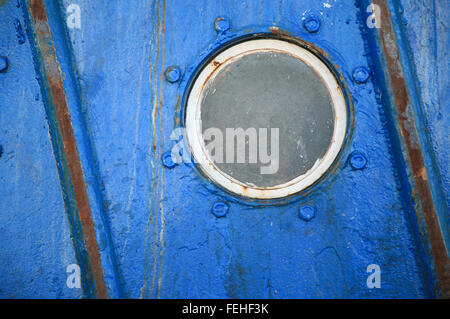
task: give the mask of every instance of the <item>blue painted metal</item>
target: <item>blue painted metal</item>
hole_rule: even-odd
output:
[[[161,159],[164,166],[168,168],[173,168],[177,165],[174,161],[172,157],[172,155],[170,151],[163,154]]]
[[[171,83],[174,83],[180,80],[182,74],[181,70],[177,67],[176,66],[172,66],[167,69],[165,74],[166,76],[166,80]]]
[[[358,67],[353,70],[353,77],[354,81],[360,84],[366,83],[368,80],[370,76],[370,72],[367,68],[363,67]]]
[[[428,133],[424,136],[425,141],[421,141],[427,157],[428,165],[433,167],[434,173],[430,178],[434,195],[440,200],[436,201],[441,204],[439,211],[439,219],[445,240],[447,244],[447,252],[450,253],[450,215],[447,209],[450,207],[449,140],[450,119],[448,115],[450,108],[449,97],[448,48],[450,44],[448,34],[442,21],[446,21],[449,17],[449,3],[445,1],[434,1],[430,3],[423,1],[401,1],[396,7],[399,13],[398,17],[399,35],[404,40],[403,49],[403,58],[411,69],[411,75],[408,79],[410,86],[414,88],[418,106],[415,111],[416,117],[420,118],[418,122],[420,131]]]
[[[308,204],[304,204],[306,205],[301,206],[299,210],[299,217],[305,221],[309,221],[313,219],[316,215],[316,208],[312,205]]]
[[[390,92],[384,79],[386,68],[377,62],[384,52],[366,24],[368,2],[332,1],[226,1],[195,3],[175,1],[75,1],[81,10],[81,27],[69,29],[66,23],[68,6],[75,2],[67,0],[59,2],[47,0],[45,5],[58,61],[64,77],[64,87],[92,214],[108,296],[115,298],[401,298],[432,298],[440,295],[425,227],[411,194],[413,190],[404,149],[396,139],[398,132],[394,117],[389,113],[390,97],[379,92]],[[322,54],[325,61],[335,69],[352,105],[352,123],[345,146],[335,166],[322,180],[307,191],[288,199],[266,202],[245,200],[228,194],[204,178],[193,164],[181,164],[167,169],[164,159],[175,143],[170,137],[173,129],[183,125],[183,105],[187,90],[200,66],[219,50],[243,37],[261,36],[284,37],[297,37]],[[3,151],[0,161],[2,192],[0,196],[0,262],[1,297],[93,297],[89,290],[68,289],[65,268],[71,263],[83,263],[75,227],[69,226],[71,194],[58,174],[61,163],[55,142],[58,138],[46,111],[50,102],[42,98],[42,75],[37,67],[36,47],[22,33],[35,29],[26,10],[27,2],[0,1],[0,56],[7,56],[10,63],[6,72],[0,74],[0,141]],[[428,167],[436,168],[429,175],[443,236],[448,246],[448,125],[446,93],[448,67],[438,48],[447,39],[437,16],[446,16],[448,3],[436,1],[430,14],[424,1],[403,1],[403,14],[389,1],[390,11],[394,19],[408,19],[397,35],[403,66],[410,62],[417,69],[405,76],[410,89],[417,94],[414,112],[427,118],[420,131],[430,130],[430,141],[420,140]],[[366,267],[378,263],[382,272],[380,289],[368,289]],[[298,217],[309,202],[314,204],[315,218],[303,211],[308,223]],[[422,51],[419,39],[424,36],[434,49]],[[430,23],[425,27],[416,20],[419,12]],[[360,169],[362,160],[350,155],[362,154],[369,164]],[[308,23],[312,16],[320,22],[318,29]],[[366,79],[363,73],[353,71],[362,66],[371,76]],[[180,73],[168,74],[165,70],[176,65]],[[82,278],[88,281],[88,270],[82,270]]]
[[[225,217],[228,213],[229,209],[229,205],[227,203],[220,201],[218,201],[214,203],[211,212],[217,217]]]
[[[0,72],[6,72],[6,71],[8,67],[8,61],[7,57],[3,56],[0,56]]]
[[[362,153],[358,151],[355,151],[351,153],[349,159],[350,166],[355,170],[360,170],[365,168],[367,164],[367,160],[366,156]]]
[[[7,56],[9,63],[8,71],[0,74],[0,141],[3,151],[0,160],[0,182],[1,188],[0,211],[0,279],[1,283],[0,298],[82,298],[82,291],[68,288],[65,283],[67,278],[66,267],[70,264],[77,263],[64,206],[65,194],[58,180],[57,165],[49,136],[49,128],[47,123],[44,104],[34,68],[32,51],[29,41],[23,41],[22,33],[17,33],[16,25],[24,25],[23,14],[19,3],[9,1],[0,6],[0,55]]]

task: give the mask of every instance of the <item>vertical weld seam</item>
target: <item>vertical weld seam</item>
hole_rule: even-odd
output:
[[[157,1],[156,14],[156,51],[155,62],[153,66],[153,87],[154,101],[152,118],[153,124],[153,140],[154,162],[154,176],[152,204],[150,209],[153,209],[154,216],[157,217],[156,211],[158,210],[158,216],[159,214],[159,210],[158,205],[155,205],[158,193],[156,190],[158,184],[157,179],[159,164],[158,159],[159,151],[159,143],[157,143],[156,118],[158,114],[159,104],[158,85],[157,76],[158,66],[160,58],[160,25],[161,27],[160,18],[160,3],[161,2]],[[155,285],[156,277],[158,267],[157,266],[159,260],[158,257],[158,240],[157,236],[158,232],[158,220],[156,217],[153,222],[154,222],[154,234],[156,235],[154,241],[154,256],[152,274],[152,282],[150,290],[153,296],[154,289]]]
[[[57,58],[43,0],[31,0],[29,7],[37,37],[37,42],[44,66],[45,77],[44,81],[48,82],[50,107],[54,108],[63,144],[69,170],[70,178],[72,183],[76,204],[84,235],[85,246],[88,253],[92,269],[96,292],[98,298],[108,298],[100,259],[100,255],[95,235],[94,227],[80,160],[73,131],[67,100],[64,89],[61,72]]]
[[[140,291],[140,298],[145,298],[147,289],[149,273],[150,271],[147,266],[151,247],[151,243],[149,243],[149,236],[151,239],[150,225],[154,219],[152,206],[154,201],[156,182],[155,176],[156,176],[156,163],[157,158],[155,153],[156,149],[155,134],[155,125],[154,112],[156,101],[155,102],[156,97],[154,93],[154,88],[152,88],[153,80],[153,69],[157,63],[152,63],[152,57],[155,38],[157,35],[157,29],[153,23],[151,30],[150,48],[148,58],[148,81],[150,89],[153,93],[150,99],[150,103],[152,107],[150,114],[151,120],[151,124],[152,144],[151,148],[153,152],[152,157],[153,155],[152,168],[153,172],[151,184],[151,189],[149,193],[148,200],[149,212],[147,221],[147,225],[145,243],[144,270],[143,271],[143,282]],[[155,13],[155,2],[153,2],[151,7],[152,11],[151,19],[154,23]],[[157,250],[156,243],[153,244],[153,250]]]
[[[423,213],[426,221],[428,235],[435,263],[437,275],[440,283],[442,293],[445,298],[450,296],[450,272],[449,260],[438,221],[429,184],[424,160],[420,146],[414,144],[419,140],[417,130],[413,116],[408,116],[409,100],[409,94],[401,65],[399,51],[396,42],[389,11],[384,1],[376,0],[375,2],[381,9],[382,16],[386,17],[381,25],[380,33],[387,64],[393,93],[398,115],[402,136],[405,143],[414,179],[419,196]]]
[[[162,171],[162,175],[160,186],[160,222],[161,224],[159,240],[161,246],[159,262],[157,296],[157,298],[160,298],[161,287],[162,283],[162,271],[163,257],[165,250],[164,233],[165,227],[163,198],[164,196],[164,168]],[[160,99],[160,106],[159,110],[160,122],[160,136],[162,139],[163,133],[163,103],[164,99],[163,82],[163,76],[165,64],[165,22],[166,6],[166,2],[167,1],[163,0],[162,19],[162,30],[161,28],[162,36],[162,57],[160,75],[159,81],[160,83],[159,91]]]

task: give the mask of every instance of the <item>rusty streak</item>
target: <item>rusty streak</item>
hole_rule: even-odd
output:
[[[380,29],[380,33],[388,68],[392,90],[398,114],[398,119],[401,129],[401,134],[405,143],[416,187],[419,197],[425,219],[428,234],[435,263],[437,275],[443,297],[450,298],[450,264],[445,245],[437,217],[428,180],[427,174],[421,148],[419,144],[419,135],[417,131],[409,98],[407,86],[401,65],[398,47],[397,48],[389,11],[384,0],[376,0],[375,2],[381,9],[381,15],[383,18]]]
[[[95,235],[94,224],[92,218],[81,165],[74,135],[62,78],[50,30],[43,0],[31,0],[28,9],[32,17],[37,38],[37,43],[44,65],[45,79],[50,90],[49,95],[49,100],[54,108],[64,147],[64,152],[66,157],[80,220],[83,231],[85,246],[89,255],[95,286],[97,298],[108,298],[104,280],[99,251]]]

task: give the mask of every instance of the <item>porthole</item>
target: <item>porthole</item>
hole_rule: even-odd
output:
[[[309,50],[293,43],[276,39],[255,39],[239,43],[221,52],[202,68],[197,75],[187,97],[185,119],[187,140],[191,152],[199,167],[210,180],[229,191],[241,196],[261,199],[280,198],[302,191],[317,181],[332,165],[344,143],[347,124],[347,106],[343,91],[332,72],[325,63]]]

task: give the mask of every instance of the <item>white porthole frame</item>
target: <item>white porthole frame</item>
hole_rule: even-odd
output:
[[[192,85],[187,99],[185,120],[187,144],[195,161],[206,176],[215,183],[229,191],[241,196],[257,199],[273,199],[285,197],[299,192],[314,184],[332,166],[344,143],[347,126],[347,104],[342,90],[332,71],[318,57],[308,50],[302,47],[286,41],[275,39],[254,39],[239,43],[221,52],[202,69]],[[211,159],[203,142],[201,116],[201,105],[204,89],[224,67],[245,55],[258,52],[276,52],[290,55],[301,60],[314,70],[317,75],[321,77],[328,90],[332,103],[335,121],[332,139],[329,147],[323,158],[317,160],[313,167],[303,174],[285,183],[269,187],[259,187],[243,183],[237,180],[220,170]]]

